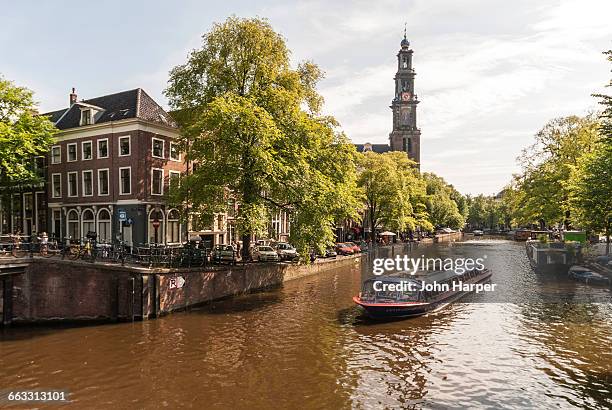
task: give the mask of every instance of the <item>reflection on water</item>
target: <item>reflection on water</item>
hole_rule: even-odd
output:
[[[360,265],[286,283],[283,287],[227,300],[184,313],[175,314],[153,321],[85,327],[31,327],[0,330],[0,385],[4,388],[47,388],[68,389],[74,402],[87,408],[134,407],[279,408],[484,407],[577,407],[608,408],[612,406],[612,304],[543,303],[529,299],[503,304],[488,294],[472,295],[467,299],[473,303],[457,303],[436,314],[404,321],[373,323],[364,319],[359,308],[353,306],[351,297],[358,292],[362,279],[371,275],[371,259],[365,258]],[[412,255],[441,256],[487,254],[487,266],[493,269],[493,281],[512,297],[543,290],[562,293],[589,292],[589,287],[540,279],[529,268],[521,243],[482,240],[448,245],[424,246],[412,250]],[[381,249],[381,254],[391,256],[403,250]]]

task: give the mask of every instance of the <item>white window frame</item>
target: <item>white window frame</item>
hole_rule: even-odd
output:
[[[151,154],[153,158],[155,158],[164,159],[165,149],[165,140],[160,138],[152,137]],[[160,141],[162,144],[162,155],[160,156],[156,156],[154,153],[154,149],[155,141]]]
[[[81,177],[82,187],[82,196],[85,197],[90,197],[94,196],[94,178],[93,180],[94,175],[93,170],[89,169],[90,170],[82,170],[81,174],[82,178]],[[85,174],[87,173],[91,174],[91,194],[86,194],[85,185]]]
[[[108,208],[104,207],[99,209],[95,215],[96,221],[96,232],[98,235],[98,240],[105,242],[112,239],[112,214]],[[108,224],[108,232],[109,238],[102,238],[101,234],[100,223]],[[100,216],[103,211],[107,212],[109,216],[109,219],[101,219]]]
[[[68,143],[66,146],[67,153],[66,158],[67,158],[66,162],[74,162],[78,161],[78,150],[77,143]],[[77,157],[73,160],[71,160],[69,155],[70,151],[70,146],[74,146],[75,148],[75,157]]]
[[[131,155],[131,135],[126,135],[118,137],[118,156],[121,157],[126,157]],[[129,153],[127,154],[122,155],[121,152],[121,141],[126,138],[128,139]]]
[[[94,157],[93,144],[91,140],[87,141],[82,141],[81,144],[81,148],[82,160],[84,161],[89,160],[93,160]],[[86,157],[85,159],[85,153],[84,148],[86,144],[90,144],[90,149],[91,157],[87,159]]]
[[[170,161],[181,162],[181,155],[180,151],[177,150],[178,156],[176,159],[172,158],[172,147],[178,145],[176,142],[170,141],[169,144],[169,159]]]
[[[151,195],[160,196],[164,195],[164,169],[162,168],[152,168],[151,173]],[[154,180],[153,176],[155,171],[161,171],[162,176],[161,177],[161,188],[160,193],[154,193],[153,186]]]
[[[181,242],[182,232],[182,226],[180,220],[180,212],[179,215],[179,219],[174,219],[170,220],[169,217],[170,213],[174,211],[179,211],[175,208],[172,208],[165,213],[165,227],[166,233],[165,242],[168,244],[174,244],[179,243]],[[174,242],[168,241],[168,234],[170,233],[169,226],[170,221],[175,222],[175,220],[178,224],[178,241]]]
[[[127,166],[129,167],[119,167],[118,181],[119,187],[119,195],[131,195],[131,189],[132,185],[131,183],[132,179],[131,178],[131,166]],[[128,192],[122,192],[122,180],[121,176],[122,172],[125,169],[129,169],[130,181],[129,187],[130,185],[130,191]]]
[[[78,197],[78,171],[74,171],[70,172],[67,172],[67,197],[71,198]],[[76,191],[75,195],[71,195],[70,190],[70,175],[75,175],[76,177]]]
[[[53,173],[51,176],[51,188],[52,190],[51,194],[52,198],[61,198],[62,196],[62,182],[61,173]],[[54,176],[59,176],[59,196],[56,196],[55,193],[55,189]]]
[[[61,146],[59,145],[55,145],[51,147],[51,164],[61,164],[62,155],[61,150]],[[55,162],[54,161],[53,149],[58,149],[59,153],[59,161]]]
[[[80,122],[80,126],[92,125],[93,123],[93,110],[90,108],[83,108],[81,109]],[[84,113],[88,113],[87,118],[87,123],[84,123],[83,119],[83,115]]]
[[[97,170],[97,183],[98,193],[97,191],[98,196],[109,196],[110,194],[110,172],[109,168],[102,168]],[[107,184],[106,189],[107,187],[107,193],[103,194],[101,189],[100,176],[101,171],[106,171],[107,173]],[[130,180],[130,184],[131,186],[131,182]],[[131,175],[130,178],[131,180]]]
[[[110,148],[109,143],[109,139],[107,138],[101,138],[103,139],[98,139],[96,143],[97,149],[97,158],[99,159],[104,158],[108,158],[109,156]],[[100,142],[103,142],[101,141],[106,141],[107,148],[106,152],[106,156],[102,156],[100,153]]]

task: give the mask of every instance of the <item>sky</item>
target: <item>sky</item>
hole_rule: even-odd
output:
[[[53,2],[0,0],[0,76],[33,90],[41,112],[67,107],[70,88],[75,87],[81,100],[141,86],[165,108],[168,102],[163,94],[171,67],[184,63],[190,50],[201,47],[201,35],[230,15],[267,18],[277,32],[282,33],[292,54],[292,64],[313,59],[327,75],[318,87],[326,102],[325,112],[338,118],[344,132],[356,143],[387,143],[393,120],[389,106],[393,97],[397,53],[406,23],[407,36],[414,51],[413,64],[416,71],[415,91],[420,100],[416,117],[421,131],[421,171],[436,172],[464,194],[495,194],[519,171],[516,160],[521,150],[532,142],[534,134],[552,118],[574,114],[582,115],[599,107],[591,93],[603,91],[610,78],[610,67],[601,52],[612,48],[612,0],[528,0],[501,1],[481,0],[444,1],[428,0],[400,1],[274,1],[114,1],[90,2],[57,0]]]

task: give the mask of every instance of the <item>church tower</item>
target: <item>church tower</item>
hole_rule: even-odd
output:
[[[420,165],[420,130],[417,126],[416,119],[416,109],[419,102],[414,91],[414,79],[416,74],[412,66],[412,62],[413,50],[410,49],[410,44],[406,37],[406,31],[404,31],[404,37],[401,43],[401,47],[397,55],[398,66],[397,67],[397,72],[394,79],[395,83],[395,95],[390,107],[393,113],[393,127],[392,131],[389,135],[390,141],[390,149],[393,151],[403,151],[407,152],[409,157]]]

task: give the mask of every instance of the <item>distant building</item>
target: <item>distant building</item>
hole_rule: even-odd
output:
[[[410,47],[410,43],[406,38],[406,33],[401,43],[401,47],[397,55],[398,66],[396,74],[394,78],[395,86],[395,95],[390,107],[393,113],[392,131],[389,135],[390,144],[356,144],[356,147],[359,152],[365,152],[370,151],[380,153],[391,151],[406,151],[409,157],[420,165],[420,140],[421,132],[417,125],[417,119],[416,112],[419,101],[415,93],[414,80],[416,73],[412,65],[412,59],[413,51]]]

